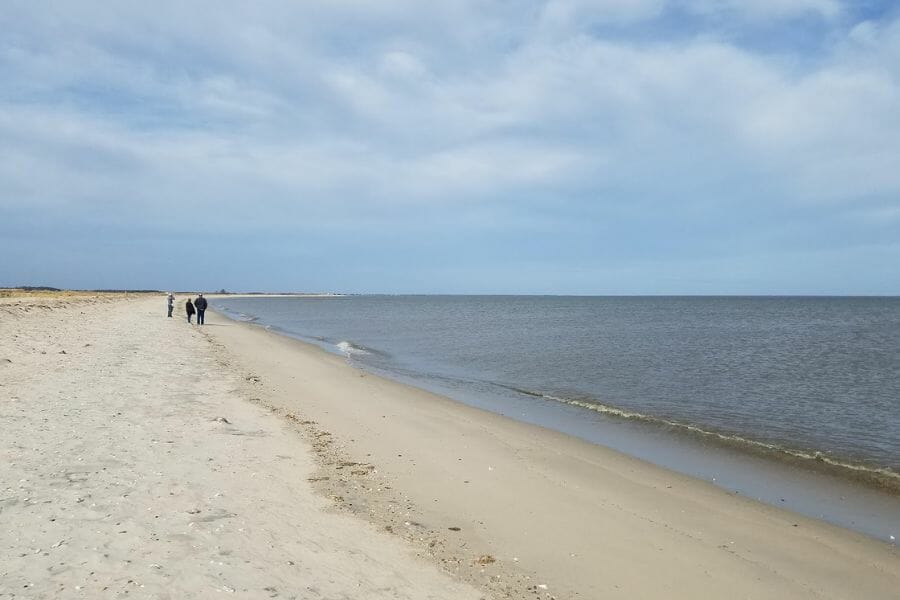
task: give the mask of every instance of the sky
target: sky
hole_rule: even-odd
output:
[[[0,16],[0,285],[181,290],[329,291],[355,293],[622,294],[900,294],[900,2],[867,0],[517,0],[424,2],[411,0],[197,1],[118,2],[4,0]]]

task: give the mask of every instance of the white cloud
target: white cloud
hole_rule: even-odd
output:
[[[754,21],[764,21],[803,17],[816,16],[826,19],[833,19],[839,16],[843,9],[840,0],[687,0],[684,5],[690,10],[702,14],[736,15]]]
[[[592,25],[614,23],[627,23],[645,20],[659,16],[667,4],[667,0],[548,0],[541,9],[541,25],[546,28],[567,31],[588,27]]]
[[[321,205],[366,207],[376,205],[507,203],[529,192],[563,196],[573,190],[597,197],[611,190],[663,206],[676,196],[681,203],[729,203],[755,189],[769,202],[849,201],[900,194],[900,180],[891,166],[900,158],[898,24],[862,24],[810,67],[799,70],[790,60],[707,39],[605,39],[579,34],[586,22],[632,22],[654,18],[667,8],[662,1],[554,0],[528,11],[463,2],[430,8],[401,0],[364,6],[349,2],[316,2],[303,7],[277,2],[225,11],[210,5],[167,4],[159,8],[58,5],[56,12],[31,10],[23,3],[15,19],[7,15],[0,68],[12,91],[0,98],[0,139],[8,158],[0,174],[0,203],[132,203],[174,210],[185,202],[238,207],[251,194],[279,225]],[[726,10],[751,16],[836,15],[840,5],[829,1],[770,2],[705,2],[696,10]],[[551,21],[558,35],[545,35]]]
[[[402,80],[416,80],[421,78],[427,76],[428,72],[424,64],[414,55],[407,51],[395,50],[384,53],[381,58],[381,68],[386,75],[392,77]]]

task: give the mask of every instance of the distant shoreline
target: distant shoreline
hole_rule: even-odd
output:
[[[303,297],[320,297],[345,296],[349,294],[326,292],[232,292],[193,290],[168,290],[146,289],[68,289],[45,286],[20,286],[18,287],[0,287],[0,296],[44,294],[50,295],[56,294],[161,294],[172,293],[178,295],[193,295],[202,293],[208,296],[229,297],[241,297],[245,296],[262,297],[276,297],[280,296]]]

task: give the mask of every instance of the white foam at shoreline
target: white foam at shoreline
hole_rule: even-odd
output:
[[[353,355],[367,355],[371,353],[366,350],[356,346],[350,342],[346,341],[342,341],[335,345],[342,353],[349,357]]]
[[[618,418],[641,421],[668,427],[709,438],[734,446],[740,446],[769,454],[779,454],[795,459],[816,461],[838,469],[848,470],[868,480],[874,480],[891,488],[900,489],[900,474],[888,468],[870,466],[832,458],[819,451],[806,451],[793,449],[732,434],[728,434],[707,430],[697,426],[625,410],[595,402],[565,398],[527,390],[514,389],[520,393],[590,410]]]

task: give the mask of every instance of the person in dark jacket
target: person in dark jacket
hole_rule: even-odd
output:
[[[205,320],[205,311],[207,307],[207,300],[204,298],[202,293],[200,293],[197,298],[194,302],[194,305],[197,311],[197,325],[203,325]]]
[[[191,300],[188,299],[185,306],[186,309],[187,319],[190,324],[192,318],[195,313],[195,308]]]
[[[172,317],[174,307],[175,299],[173,294],[169,293],[167,297],[167,307],[168,317]]]

